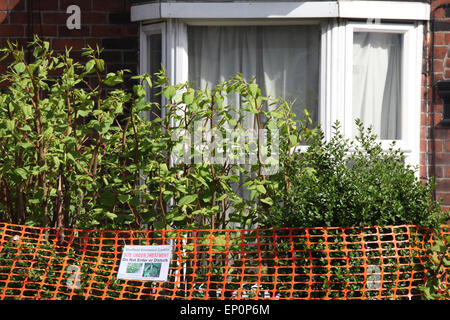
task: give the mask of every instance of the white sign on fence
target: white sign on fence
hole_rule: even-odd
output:
[[[149,281],[167,281],[169,266],[171,258],[171,253],[172,247],[169,245],[153,245],[149,246],[141,245],[125,245],[122,255],[117,276],[117,279],[142,280]]]

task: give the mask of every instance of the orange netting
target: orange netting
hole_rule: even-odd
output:
[[[421,296],[417,286],[424,283],[425,273],[423,266],[425,254],[424,247],[430,240],[430,232],[418,226],[408,225],[382,227],[346,228],[298,228],[235,230],[109,231],[41,228],[0,223],[0,299],[202,299],[413,299]],[[116,278],[124,244],[131,245],[172,245],[172,256],[167,282],[120,280]],[[442,227],[443,234],[449,234],[449,225]]]

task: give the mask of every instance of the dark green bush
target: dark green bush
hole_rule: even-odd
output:
[[[269,215],[265,217],[264,224],[275,227],[285,227],[300,226],[304,227],[323,226],[354,226],[416,224],[429,227],[438,225],[448,217],[448,213],[441,213],[440,203],[436,203],[432,197],[434,183],[421,181],[415,174],[414,168],[405,164],[405,155],[393,145],[389,150],[383,150],[371,128],[365,129],[358,119],[359,135],[352,141],[345,139],[339,131],[339,122],[334,127],[334,133],[331,141],[325,142],[323,131],[319,130],[308,138],[309,147],[306,152],[296,152],[292,158],[284,161],[284,175],[289,178],[289,183],[285,184],[285,191],[272,195],[279,205],[272,206]]]

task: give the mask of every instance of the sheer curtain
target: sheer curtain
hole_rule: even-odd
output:
[[[316,125],[318,118],[318,94],[320,47],[320,29],[316,26],[189,26],[188,34],[189,81],[198,87],[204,88],[207,84],[209,88],[222,81],[227,80],[239,72],[243,74],[247,81],[256,76],[256,81],[264,95],[269,95],[276,98],[282,97],[289,101],[294,101],[293,110],[298,119],[303,119],[303,109],[308,110]],[[244,126],[252,126],[252,120],[250,116],[245,121]],[[236,108],[239,101],[234,101]]]
[[[401,73],[402,35],[390,33],[360,32],[354,32],[353,48],[353,92],[352,96],[353,112],[353,119],[359,118],[363,122],[365,126],[373,125],[374,131],[380,138],[389,140],[400,139],[401,125],[401,119],[400,115],[401,107]],[[353,134],[357,135],[357,128],[353,126]]]
[[[227,80],[238,73],[242,73],[247,82],[254,77],[263,94],[276,98],[282,97],[291,102],[295,101],[292,107],[298,119],[302,119],[304,114],[303,110],[307,109],[315,125],[318,121],[318,97],[320,46],[320,28],[316,26],[188,26],[188,39],[189,81],[195,86],[203,89],[207,86],[211,88],[222,81]],[[253,128],[253,118],[252,114],[247,114],[241,124],[244,130]],[[234,108],[239,109],[239,96],[229,97],[229,102]],[[245,198],[249,196],[249,191],[244,187],[238,192]]]

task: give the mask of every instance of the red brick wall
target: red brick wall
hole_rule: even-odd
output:
[[[122,69],[129,69],[133,73],[137,73],[138,59],[138,25],[130,22],[130,0],[0,0],[0,46],[4,45],[8,39],[19,42],[23,46],[32,38],[32,34],[38,34],[43,38],[50,39],[53,50],[60,51],[71,46],[74,58],[81,58],[81,49],[89,45],[104,48],[103,55],[108,69],[107,72]],[[81,10],[81,29],[69,30],[66,25],[67,18],[71,15],[66,13],[67,7],[71,5],[78,5]],[[5,62],[0,68],[0,72],[4,72]]]
[[[424,47],[422,100],[421,129],[421,163],[420,172],[422,177],[436,177],[437,187],[436,195],[438,199],[442,199],[443,203],[444,209],[450,209],[450,128],[439,124],[443,116],[443,104],[435,87],[434,91],[436,101],[432,104],[432,84],[444,79],[450,81],[450,0],[433,0],[431,9],[434,22],[430,22],[427,26],[425,36]],[[434,50],[432,51],[431,47],[433,35],[434,30]],[[432,52],[434,55],[434,59],[432,59]],[[433,70],[434,78],[432,75]]]

